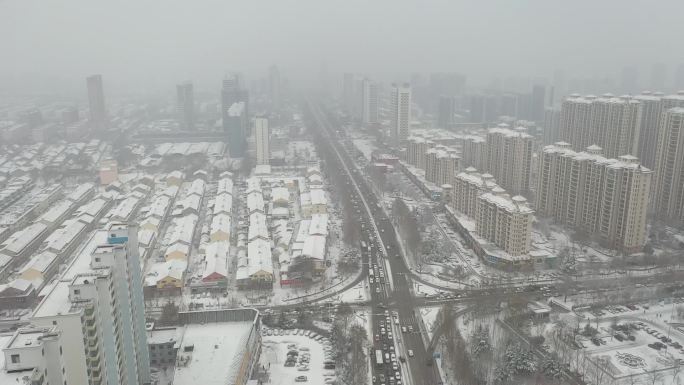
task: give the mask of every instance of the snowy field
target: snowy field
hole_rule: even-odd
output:
[[[440,307],[425,307],[420,309],[420,313],[427,331],[429,338],[432,339],[433,334],[433,330],[438,313],[439,313]]]
[[[270,373],[270,385],[280,385],[309,384],[321,385],[326,383],[326,378],[335,378],[334,370],[324,370],[325,352],[325,347],[329,346],[329,342],[318,341],[303,335],[284,335],[280,336],[264,336],[262,340],[262,351],[259,363]],[[288,351],[297,351],[297,365],[290,367],[285,366]],[[297,383],[295,379],[300,376],[306,376],[307,381]],[[305,356],[309,356],[308,365],[304,365],[301,359]]]

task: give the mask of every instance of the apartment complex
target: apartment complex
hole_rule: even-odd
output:
[[[612,158],[628,154],[637,155],[639,135],[641,123],[641,102],[628,96],[615,97],[611,94],[606,94],[601,97],[590,95],[583,97],[575,94],[562,103],[560,119],[560,132],[561,140],[572,144],[574,150],[579,151],[591,145],[597,145],[603,148],[605,156]]]
[[[459,139],[461,149],[462,167],[472,167],[478,170],[484,170],[486,167],[487,152],[486,145],[486,141],[484,137],[473,135],[462,135]]]
[[[500,185],[507,190],[514,194],[521,194],[527,192],[530,186],[530,175],[533,146],[533,137],[525,132],[524,128],[509,129],[507,125],[501,124],[496,128],[490,129],[487,134],[486,143],[486,165],[485,170],[493,175]]]
[[[104,385],[125,384],[130,385],[150,383],[149,357],[146,339],[142,281],[138,252],[137,227],[121,224],[111,224],[108,229],[95,232],[81,251],[72,261],[58,281],[35,310],[30,322],[36,333],[41,333],[40,341],[47,341],[46,354],[33,362],[33,375],[44,378],[39,384],[100,384]]]
[[[421,169],[425,169],[425,158],[427,151],[435,146],[435,144],[433,141],[420,137],[416,136],[412,136],[407,139],[406,156],[406,162]]]
[[[533,211],[527,204],[526,199],[520,196],[510,197],[503,188],[496,184],[494,177],[489,174],[479,174],[476,169],[469,167],[463,172],[457,174],[453,180],[453,191],[451,205],[453,209],[476,221],[476,231],[479,236],[495,244],[511,256],[518,256],[525,255],[530,252]]]
[[[676,107],[665,111],[661,118],[660,133],[658,139],[654,198],[654,210],[662,218],[680,222],[684,221],[684,108]]]
[[[402,85],[393,84],[391,95],[391,120],[390,135],[394,145],[403,143],[407,140],[410,134],[411,114],[411,90],[410,85],[406,83]]]
[[[616,159],[603,156],[601,148],[594,145],[581,152],[574,151],[569,143],[560,142],[553,145],[546,146],[540,154],[536,210],[542,215],[553,217],[559,222],[569,225],[588,235],[596,235],[605,246],[629,253],[640,252],[646,241],[646,218],[651,182],[652,171],[640,165],[636,156],[624,155]]]
[[[457,154],[457,150],[441,145],[437,146],[426,151],[424,159],[425,165],[425,179],[439,186],[447,184],[452,184],[453,178],[459,168],[460,158]]]

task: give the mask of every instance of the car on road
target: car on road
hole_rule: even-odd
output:
[[[414,355],[414,354],[413,350],[409,349],[407,352],[409,357],[413,357]]]
[[[401,377],[401,375],[399,371],[396,371],[395,373],[395,377],[398,381]]]
[[[307,376],[298,376],[295,378],[295,382],[307,382],[308,380]]]
[[[407,332],[407,328],[406,326],[402,326],[401,329],[403,333],[406,333]]]

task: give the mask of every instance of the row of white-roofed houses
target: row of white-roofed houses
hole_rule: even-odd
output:
[[[95,186],[87,183],[79,186],[63,199],[54,204],[51,208],[36,219],[33,224],[15,233],[4,243],[0,252],[0,260],[9,262],[15,272],[4,284],[0,285],[0,309],[23,307],[29,307],[40,297],[39,292],[57,273],[60,265],[66,262],[82,243],[89,232],[97,226],[100,219],[111,209],[112,201],[107,195],[102,194],[95,196]]]
[[[146,266],[144,289],[147,298],[159,295],[179,294],[185,285],[185,279],[192,250],[192,246],[200,216],[200,212],[207,188],[203,175],[195,174],[191,176],[192,181],[185,181],[185,174],[179,171],[175,171],[168,174],[165,179],[166,188],[161,194],[169,197],[168,201],[163,198],[157,198],[164,201],[165,205],[164,216],[160,217],[162,209],[157,209],[158,213],[154,215],[154,207],[150,207],[150,213],[141,225],[141,231],[149,230],[154,231],[157,239],[164,233],[159,244],[160,248],[163,252],[160,258],[155,259],[150,258]],[[151,247],[155,248],[155,242],[150,241]],[[168,227],[163,225],[170,218]]]
[[[193,264],[193,276],[189,278],[189,286],[192,293],[213,292],[225,292],[227,287],[229,270],[229,263],[231,256],[231,242],[233,223],[233,190],[234,186],[231,172],[223,172],[217,181],[215,193],[208,199],[205,221],[202,230],[199,247],[199,257]]]
[[[271,241],[267,225],[266,211],[260,178],[249,178],[246,182],[246,214],[248,221],[246,232],[244,226],[240,226],[240,231],[237,237],[237,262],[236,281],[239,289],[256,288],[272,288],[274,273],[271,249]]]

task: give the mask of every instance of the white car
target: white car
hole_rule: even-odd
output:
[[[409,357],[413,357],[414,355],[414,354],[413,350],[409,349],[407,352]]]

